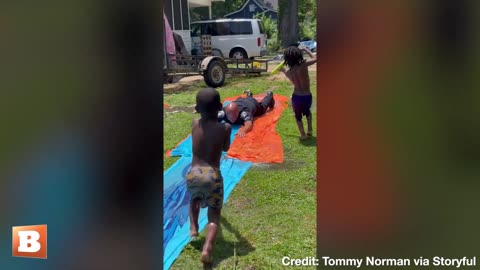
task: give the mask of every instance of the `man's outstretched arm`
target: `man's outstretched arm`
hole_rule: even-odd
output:
[[[253,121],[249,120],[244,122],[244,126],[241,127],[237,134],[238,136],[243,137],[249,132],[252,130],[253,126]]]

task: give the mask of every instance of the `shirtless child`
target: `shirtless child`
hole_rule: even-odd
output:
[[[191,195],[190,210],[190,233],[192,237],[198,236],[198,220],[200,208],[208,207],[208,216],[207,233],[200,260],[204,263],[211,263],[213,244],[216,237],[220,219],[220,215],[223,202],[223,179],[220,170],[220,162],[222,151],[228,151],[230,145],[231,125],[223,123],[218,123],[217,115],[222,106],[219,93],[214,88],[204,88],[199,91],[196,97],[196,111],[201,114],[201,119],[193,119],[192,128],[192,148],[193,156],[191,168],[187,175],[187,188]]]
[[[308,70],[309,66],[316,63],[316,56],[306,48],[303,49],[314,59],[307,61],[303,58],[302,50],[295,46],[290,46],[285,50],[284,55],[285,62],[289,69],[287,72],[284,68],[280,69],[294,85],[294,91],[292,97],[292,105],[299,131],[301,136],[300,139],[304,140],[312,136],[312,118],[310,109],[312,104],[312,95],[310,91],[310,82]],[[308,128],[307,134],[305,134],[304,128],[302,120],[302,116],[305,116],[307,120]]]

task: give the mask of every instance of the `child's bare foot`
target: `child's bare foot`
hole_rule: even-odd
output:
[[[201,257],[201,261],[205,264],[211,264],[213,260],[212,256],[207,252],[206,251],[202,251]]]
[[[190,229],[190,233],[191,237],[197,237],[199,236],[198,229],[198,224],[191,224]]]
[[[312,137],[312,131],[308,131],[307,133],[307,137]]]
[[[305,135],[302,135],[300,138],[301,141],[303,141],[309,138]]]

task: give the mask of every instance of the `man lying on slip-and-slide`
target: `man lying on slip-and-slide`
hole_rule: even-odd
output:
[[[247,98],[240,97],[235,100],[231,102],[221,110],[218,114],[218,118],[219,122],[225,121],[227,123],[237,125],[242,125],[237,134],[239,136],[244,138],[245,134],[252,130],[253,126],[254,117],[258,117],[264,115],[269,108],[273,110],[275,103],[272,92],[268,92],[266,96],[259,102],[253,97],[251,92],[247,90]]]

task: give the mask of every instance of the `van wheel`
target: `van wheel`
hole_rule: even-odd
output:
[[[214,88],[219,87],[223,85],[226,77],[226,68],[224,64],[221,61],[217,60],[213,60],[209,65],[207,70],[204,71],[204,80],[207,85]]]
[[[239,59],[247,59],[248,57],[248,56],[245,50],[241,48],[234,48],[230,53],[230,58]]]

